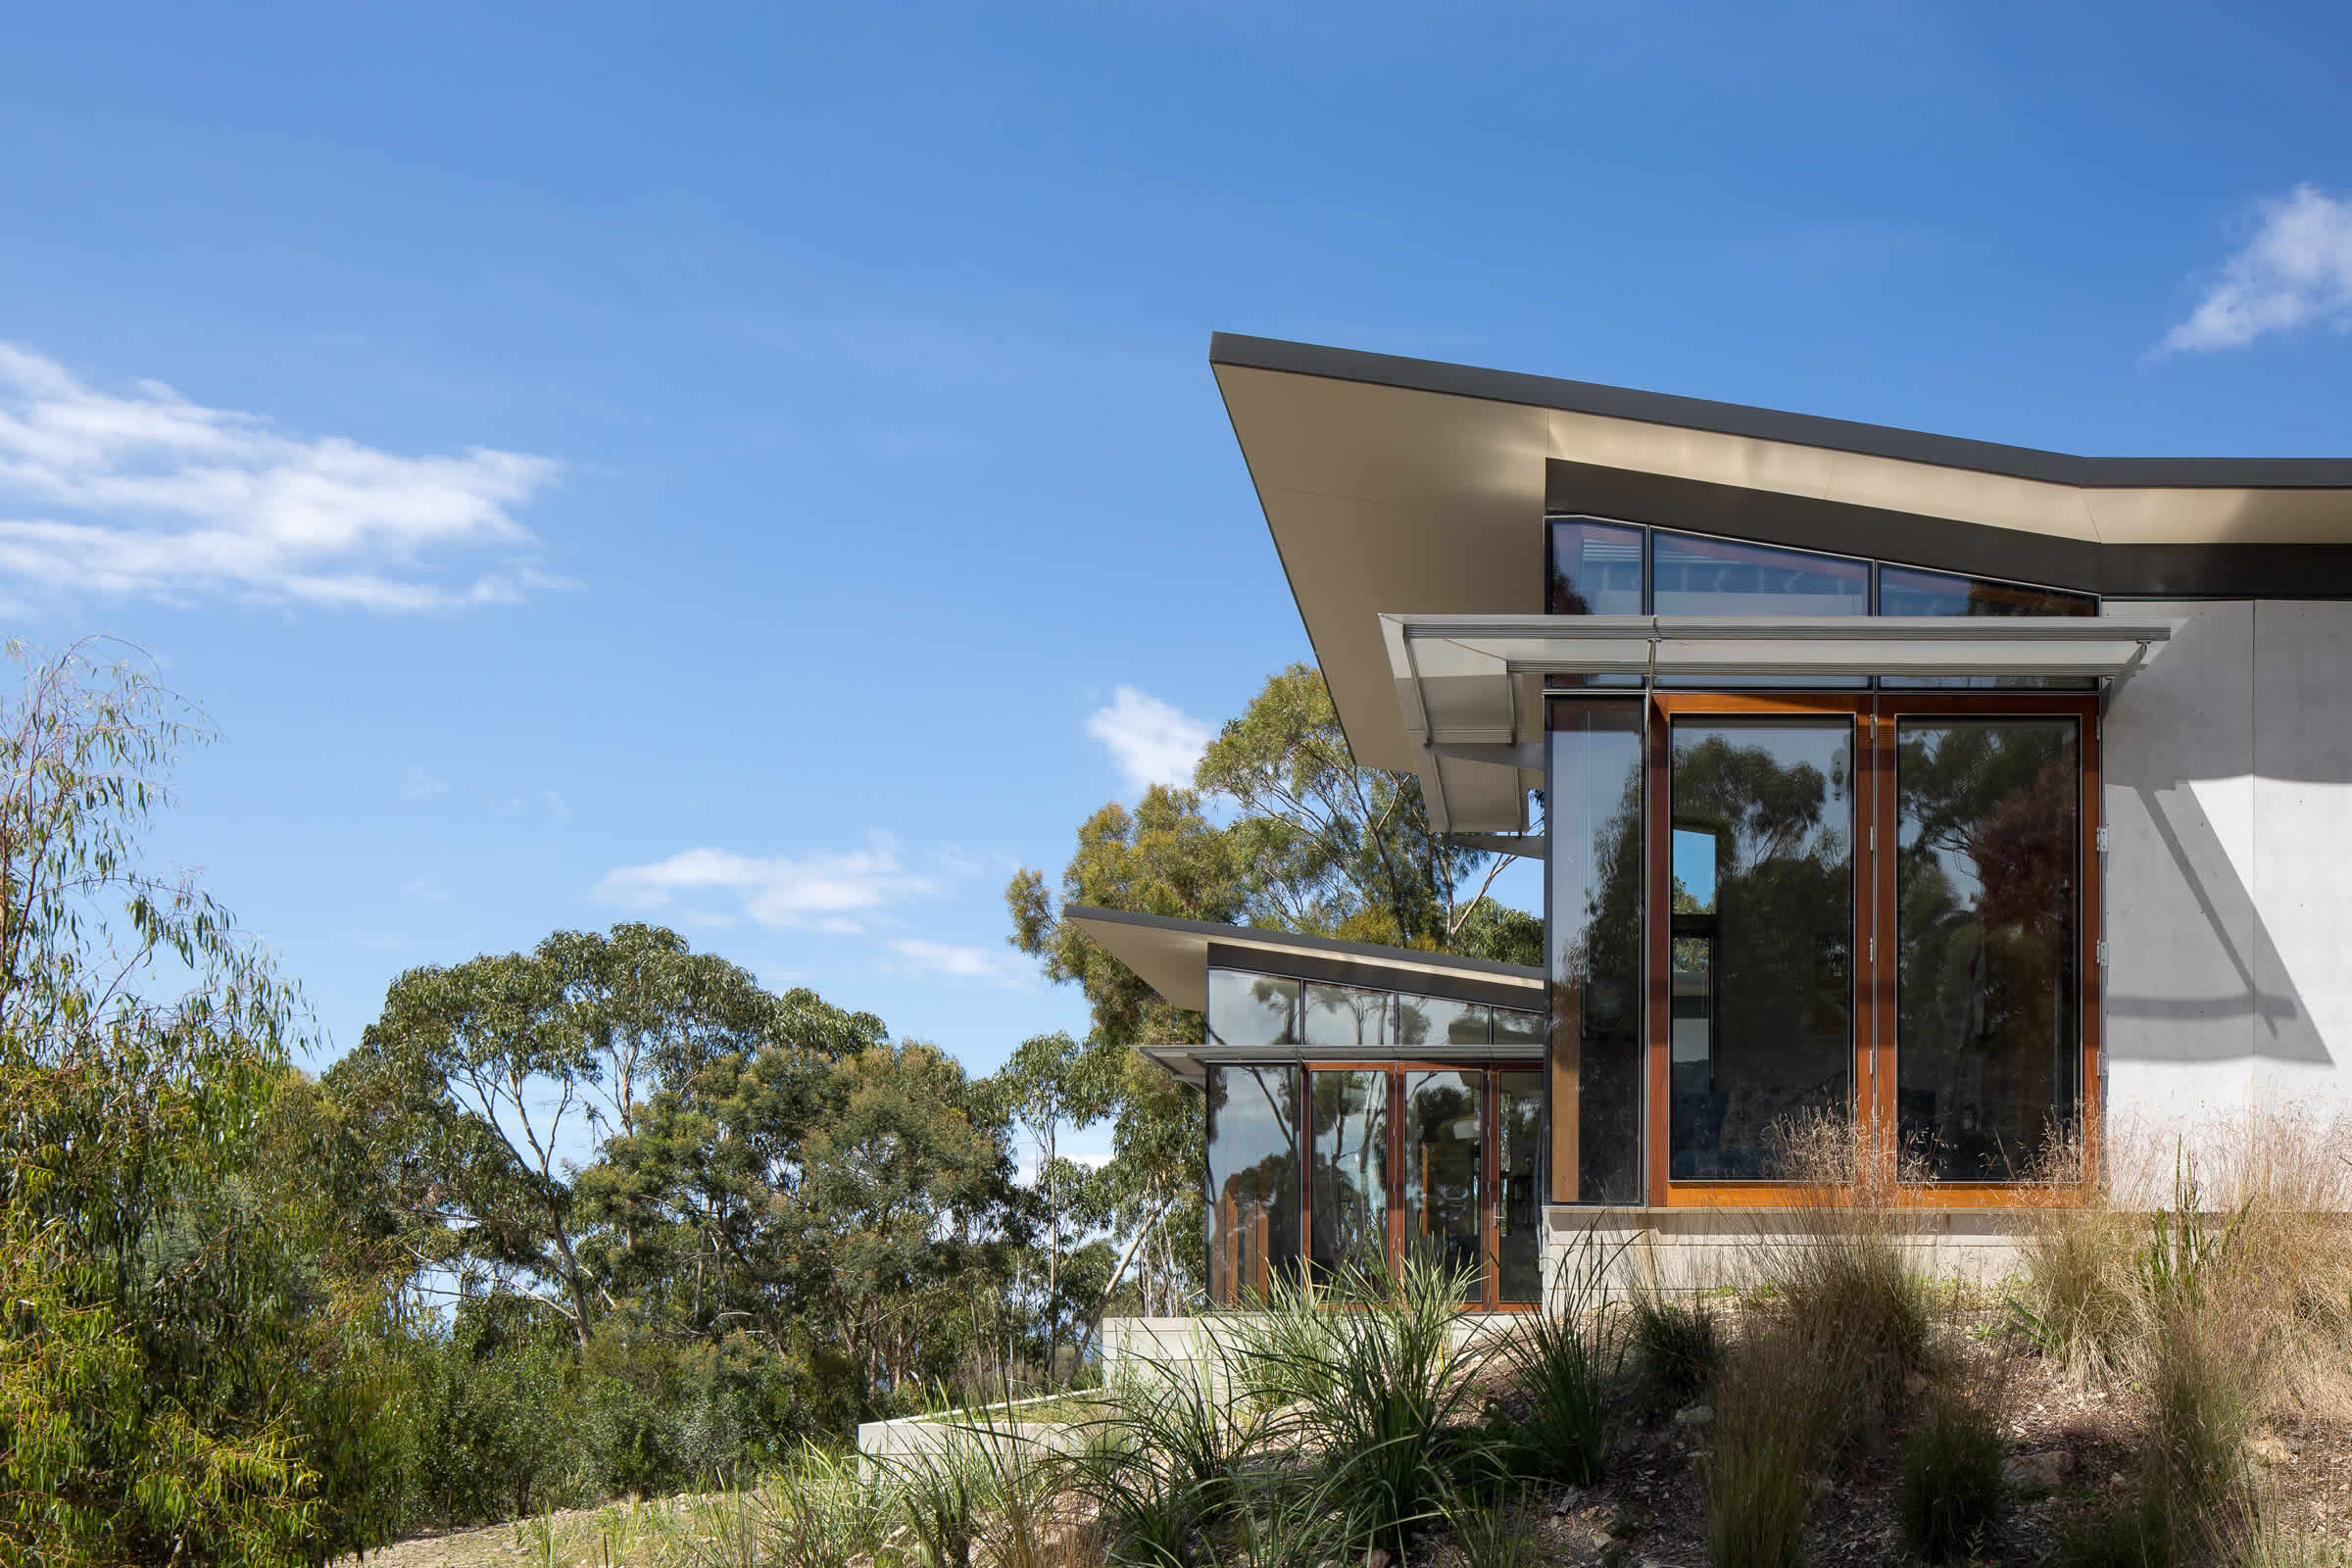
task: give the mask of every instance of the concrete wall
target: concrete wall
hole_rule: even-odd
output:
[[[2121,1146],[2188,1136],[2216,1160],[2228,1158],[2221,1138],[2252,1114],[2289,1113],[2325,1123],[2352,1111],[2352,1082],[2341,1068],[2352,1040],[2352,603],[2266,602],[2111,603],[2110,613],[2177,617],[2184,624],[2153,663],[2115,693],[2104,720],[2104,813],[2111,837],[2104,868],[2105,1005],[2108,1127]]]
[[[1749,1288],[1769,1277],[1775,1257],[1806,1245],[1826,1226],[1858,1221],[1891,1228],[1917,1272],[1936,1279],[1994,1285],[2021,1269],[2020,1248],[2030,1216],[2015,1209],[1905,1209],[1865,1220],[1837,1213],[1776,1207],[1595,1208],[1553,1206],[1545,1211],[1544,1265],[1547,1289],[1555,1289],[1576,1251],[1594,1250],[1611,1260],[1610,1287],[1618,1295],[1638,1288],[1679,1292]]]

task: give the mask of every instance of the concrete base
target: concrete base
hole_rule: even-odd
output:
[[[1559,1205],[1545,1208],[1543,1250],[1544,1276],[1554,1290],[1572,1252],[1593,1247],[1613,1256],[1609,1282],[1613,1293],[1648,1288],[1672,1292],[1749,1288],[1767,1277],[1774,1254],[1842,1221],[1838,1212],[1799,1208],[1729,1208],[1583,1207]],[[1991,1287],[2022,1270],[2022,1248],[2033,1215],[2017,1209],[1904,1209],[1891,1217],[1917,1273],[1938,1280]]]

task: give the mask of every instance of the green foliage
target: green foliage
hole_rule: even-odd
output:
[[[1702,1537],[1712,1568],[1795,1568],[1800,1561],[1811,1497],[1810,1480],[1825,1387],[1811,1348],[1769,1339],[1746,1347],[1728,1361],[1718,1385],[1713,1428],[1702,1467]]]
[[[1637,1292],[1631,1302],[1630,1347],[1636,1381],[1655,1407],[1671,1409],[1686,1406],[1709,1393],[1725,1356],[1720,1318],[1716,1303],[1706,1297],[1684,1294],[1671,1297],[1655,1289]]]
[[[136,668],[96,664],[82,647],[37,664],[12,645],[24,686],[0,716],[0,1298],[10,1320],[0,1338],[0,1549],[30,1559],[272,1564],[311,1560],[378,1539],[385,1517],[370,1489],[388,1449],[383,1367],[366,1353],[379,1306],[363,1256],[342,1249],[317,1193],[285,1161],[280,1107],[296,1081],[286,1061],[299,1001],[199,884],[144,870],[139,846],[179,749],[203,738],[187,709]]]
[[[1285,1410],[1292,1431],[1274,1433],[1277,1444],[1318,1453],[1351,1498],[1371,1539],[1396,1548],[1408,1531],[1435,1515],[1447,1453],[1472,1395],[1471,1374],[1485,1351],[1457,1343],[1466,1276],[1432,1259],[1408,1257],[1392,1276],[1378,1278],[1345,1269],[1331,1286],[1287,1281],[1271,1291],[1263,1312],[1237,1325],[1243,1376],[1258,1398]]]
[[[1900,1460],[1896,1515],[1906,1545],[1926,1559],[1939,1563],[1965,1560],[1989,1538],[1999,1521],[2008,1494],[2002,1474],[2007,1446],[1991,1414],[1976,1401],[1949,1391],[1934,1402],[1912,1433]]]
[[[1581,1486],[1597,1482],[1619,1427],[1627,1350],[1627,1313],[1609,1298],[1609,1278],[1629,1244],[1607,1244],[1590,1229],[1561,1258],[1549,1309],[1515,1327],[1499,1354],[1522,1409],[1504,1424],[1505,1452],[1512,1472]]]

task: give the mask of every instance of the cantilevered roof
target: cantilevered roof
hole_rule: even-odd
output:
[[[1212,965],[1439,996],[1539,1011],[1544,1007],[1544,977],[1538,967],[1082,906],[1064,906],[1062,913],[1170,1003],[1191,1011],[1206,1011],[1206,973]],[[1331,1047],[1225,1047],[1211,1044],[1166,1043],[1139,1048],[1183,1081],[1200,1083],[1207,1064],[1221,1060],[1250,1062],[1331,1056]],[[1349,1048],[1352,1054],[1420,1059],[1540,1059],[1544,1053],[1540,1040],[1470,1045],[1431,1044]]]
[[[1550,674],[1632,674],[1666,677],[1779,676],[1798,681],[1871,674],[1899,677],[2035,676],[2077,679],[2124,677],[2142,665],[2174,629],[2170,620],[2075,617],[1484,616],[1382,614],[1381,622],[1397,702],[1435,827],[1443,833],[1513,832],[1522,826],[1526,791],[1542,785],[1542,677]]]
[[[1065,906],[1061,913],[1174,1005],[1192,1011],[1206,1011],[1205,978],[1214,951],[1234,966],[1310,978],[1326,978],[1538,1009],[1544,1005],[1544,974],[1540,968],[1442,954],[1081,906]]]
[[[1380,628],[1380,614],[1527,615],[1543,612],[1545,512],[1576,512],[2123,597],[2352,597],[2352,460],[2085,458],[1633,390],[1218,333],[1209,357],[1298,605],[1358,761],[1395,770],[1416,766]]]

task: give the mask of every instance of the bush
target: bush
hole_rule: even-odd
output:
[[[1936,1399],[1913,1433],[1902,1456],[1896,1512],[1905,1543],[1920,1555],[1936,1563],[1966,1559],[1996,1528],[2007,1497],[2003,1473],[2006,1446],[1989,1412],[1974,1400],[1948,1392]]]
[[[1274,1407],[1293,1407],[1293,1432],[1272,1435],[1324,1457],[1339,1488],[1362,1512],[1369,1539],[1394,1547],[1411,1528],[1436,1516],[1437,1489],[1456,1424],[1471,1393],[1467,1375],[1475,1356],[1455,1344],[1467,1276],[1431,1260],[1409,1257],[1392,1278],[1376,1279],[1348,1270],[1329,1289],[1307,1281],[1283,1285],[1271,1293],[1264,1313],[1241,1330],[1240,1359],[1252,1393]]]
[[[1608,1276],[1624,1252],[1625,1244],[1605,1245],[1590,1230],[1561,1260],[1550,1312],[1535,1314],[1506,1343],[1499,1354],[1510,1373],[1523,1408],[1501,1428],[1508,1464],[1517,1472],[1585,1487],[1598,1480],[1618,1429],[1626,1349],[1625,1313],[1608,1299]]]
[[[1630,1352],[1636,1379],[1650,1401],[1659,1408],[1681,1408],[1703,1396],[1713,1385],[1723,1359],[1721,1325],[1716,1305],[1704,1297],[1671,1298],[1653,1290],[1638,1293],[1631,1303]]]

